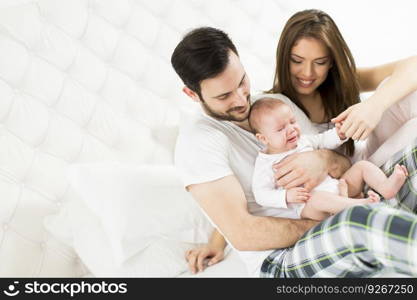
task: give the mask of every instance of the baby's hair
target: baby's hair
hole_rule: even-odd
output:
[[[286,105],[284,102],[278,99],[267,97],[263,97],[254,102],[251,106],[250,113],[248,118],[249,124],[253,133],[255,134],[260,132],[261,123],[262,115],[273,110],[275,108],[281,105]]]

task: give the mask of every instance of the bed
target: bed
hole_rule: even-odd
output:
[[[182,112],[193,112],[194,106],[182,95],[180,82],[170,65],[170,56],[181,35],[189,29],[203,24],[221,27],[233,35],[249,70],[253,69],[253,86],[258,89],[265,89],[272,75],[270,64],[273,58],[276,31],[282,18],[275,21],[267,18],[272,10],[282,14],[287,7],[273,1],[197,1],[63,0],[20,0],[3,2],[0,13],[0,198],[0,277],[81,277],[92,273],[77,249],[65,241],[65,229],[58,233],[48,227],[48,217],[57,216],[74,199],[67,170],[74,165],[97,163],[117,163],[124,166],[172,166],[174,145]],[[177,276],[187,270],[181,253],[182,261],[170,276]],[[230,270],[229,276],[245,275],[238,257],[230,256],[236,259],[239,271]],[[150,270],[140,274],[147,276],[168,275]],[[222,272],[213,267],[212,276],[222,276]],[[258,29],[247,35],[241,27]],[[195,244],[183,244],[175,254]],[[228,9],[235,12],[232,19],[227,14]],[[251,43],[255,37],[262,43]],[[228,256],[224,264],[234,260]],[[261,46],[271,51],[260,51]],[[255,82],[266,82],[263,86]]]
[[[4,2],[0,13],[0,277],[247,277],[245,266],[235,252],[228,247],[225,260],[197,275],[189,274],[183,255],[185,250],[207,241],[211,227],[176,177],[173,165],[173,152],[180,122],[187,114],[193,114],[196,108],[181,92],[182,85],[170,65],[170,54],[185,31],[200,25],[210,25],[222,28],[232,36],[249,73],[254,91],[267,90],[271,81],[277,35],[291,9],[282,1],[249,1],[90,0],[21,0]]]

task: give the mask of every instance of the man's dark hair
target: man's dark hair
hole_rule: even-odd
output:
[[[186,35],[176,47],[171,57],[171,63],[174,69],[186,86],[195,92],[202,98],[200,84],[203,80],[215,77],[224,71],[229,61],[229,50],[233,51],[238,56],[236,48],[228,35],[221,30],[209,27],[201,27],[193,30]]]

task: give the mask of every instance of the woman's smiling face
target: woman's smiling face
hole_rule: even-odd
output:
[[[290,58],[290,67],[291,81],[294,88],[299,95],[312,95],[316,90],[325,80],[327,78],[328,72],[332,65],[332,60],[328,48],[320,41],[314,38],[302,37],[294,45],[291,51]]]

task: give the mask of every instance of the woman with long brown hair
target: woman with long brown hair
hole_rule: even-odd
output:
[[[411,131],[412,125],[417,126],[417,94],[410,94],[417,90],[417,56],[373,68],[357,69],[352,55],[337,26],[330,16],[320,10],[306,10],[294,14],[285,25],[277,47],[275,76],[272,89],[268,93],[285,95],[307,116],[318,131],[331,127],[337,122],[343,122],[342,131],[352,139],[342,149],[345,155],[352,157],[356,149],[353,140],[368,140],[366,144],[362,144],[356,152],[355,158],[369,158],[379,166],[390,156],[405,146],[416,133]],[[360,102],[360,92],[377,90],[367,101]],[[287,178],[283,183],[284,186],[289,183]],[[378,151],[379,146],[384,146]]]

